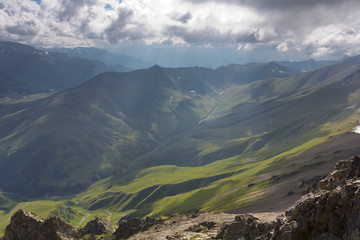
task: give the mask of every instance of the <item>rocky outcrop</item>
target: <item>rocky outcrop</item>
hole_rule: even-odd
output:
[[[359,230],[360,226],[360,157],[357,156],[351,159],[339,161],[336,165],[336,169],[325,178],[318,183],[309,188],[306,192],[291,208],[287,210],[284,216],[278,216],[277,223],[274,232],[273,240],[311,240],[340,239],[347,240],[360,239],[360,234]]]
[[[220,230],[216,236],[216,239],[233,240],[233,239],[252,240],[269,240],[271,237],[271,232],[274,228],[275,222],[268,223],[260,221],[259,219],[249,214],[242,214],[235,217],[235,221],[230,223],[224,223]]]
[[[140,239],[165,239],[194,239],[198,237],[206,239],[221,239],[260,240],[360,240],[360,157],[353,157],[352,159],[339,161],[336,165],[335,170],[323,179],[306,190],[303,196],[290,208],[282,215],[278,216],[276,222],[262,221],[252,215],[244,214],[236,216],[234,222],[229,218],[218,221],[211,221],[207,218],[202,218],[200,222],[196,217],[185,217],[186,223],[182,229],[178,229],[174,234],[168,234],[161,238],[156,238],[148,236],[151,231],[155,232],[164,231],[179,224],[179,221],[170,218],[166,222],[153,218],[142,220],[135,218],[119,222],[119,226],[113,236],[116,240],[121,239],[127,239],[140,232],[149,231],[141,234]],[[95,239],[94,235],[112,232],[110,224],[104,220],[96,219],[88,223],[83,229],[77,230],[56,217],[51,217],[45,220],[33,214],[20,209],[14,214],[2,240],[16,240],[20,239],[35,240]]]
[[[84,228],[82,230],[87,234],[100,235],[110,233],[114,232],[113,231],[113,229],[111,223],[106,220],[100,219],[101,218],[96,218],[93,220],[88,222]]]
[[[23,239],[30,240],[78,240],[86,239],[87,240],[96,239],[95,235],[100,235],[113,232],[111,224],[107,221],[96,218],[95,220],[91,221],[82,229],[76,229],[69,225],[59,218],[53,216],[46,219],[45,220],[37,216],[33,213],[20,209],[12,217],[10,223],[6,228],[5,235],[1,240],[19,240]]]
[[[123,220],[119,222],[119,226],[116,231],[115,230],[114,236],[116,240],[121,239],[126,239],[135,234],[139,232],[142,232],[147,230],[153,226],[159,224],[163,222],[162,220],[148,217],[144,220],[142,220],[138,218],[134,218],[127,220]]]
[[[26,239],[35,229],[39,229],[42,223],[43,223],[43,219],[42,219],[38,217],[34,214],[30,212],[27,212],[21,209],[20,209],[12,216],[10,224],[7,227],[5,233],[4,240],[21,239]]]
[[[215,222],[211,221],[205,221],[198,224],[194,224],[196,225],[191,226],[184,231],[198,232],[202,232],[207,230],[211,230],[216,224]]]
[[[50,239],[54,240],[75,239],[79,239],[82,237],[82,233],[76,230],[72,227],[64,222],[58,217],[51,217],[45,220],[33,214],[20,209],[12,216],[10,224],[6,228],[5,233],[4,240],[15,240],[19,239],[36,240],[46,240]]]

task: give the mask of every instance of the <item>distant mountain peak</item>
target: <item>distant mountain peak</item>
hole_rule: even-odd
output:
[[[162,67],[156,64],[157,65],[154,65],[148,69],[160,69],[158,70],[163,69]]]
[[[314,70],[330,65],[340,62],[340,60],[334,61],[317,61],[313,59],[307,59],[309,60],[299,61],[277,61],[273,63],[275,63],[288,68],[289,69],[294,72],[305,72]]]
[[[45,52],[37,49],[31,46],[19,43],[12,42],[8,42],[0,41],[0,53],[5,52],[3,51],[21,52],[29,54],[45,54]]]
[[[7,76],[7,83],[2,83],[2,86],[11,86],[12,92],[23,94],[31,94],[56,90],[61,90],[73,87],[86,81],[100,73],[110,71],[127,71],[128,69],[119,65],[115,66],[110,66],[102,62],[91,60],[72,57],[62,53],[51,53],[37,49],[31,46],[19,43],[0,41],[0,72]],[[18,90],[13,87],[18,85]]]
[[[77,47],[75,48],[60,48],[48,49],[48,51],[54,52],[58,52],[66,54],[73,57],[77,57],[101,61],[108,64],[115,65],[121,65],[126,67],[130,69],[142,69],[150,67],[155,64],[133,57],[129,56],[125,54],[117,53],[112,53],[106,50],[93,47]]]

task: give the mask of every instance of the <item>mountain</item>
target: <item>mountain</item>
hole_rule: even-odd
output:
[[[360,64],[360,56],[358,55],[359,56],[354,56],[345,58],[344,61],[345,62],[347,62],[353,64]]]
[[[33,94],[47,91],[47,89],[39,87],[35,87],[25,82],[24,82],[17,80],[3,72],[0,72],[0,98],[5,97],[11,97],[15,98],[26,95],[31,94]]]
[[[329,172],[336,160],[358,154],[360,150],[360,135],[351,132],[357,124],[359,101],[358,93],[360,86],[360,65],[344,62],[314,71],[293,75],[287,78],[273,78],[254,81],[228,87],[223,91],[216,107],[211,116],[200,122],[198,126],[170,136],[157,149],[138,159],[132,166],[132,172],[125,176],[113,176],[95,183],[86,191],[78,195],[78,200],[89,210],[108,209],[118,212],[131,212],[130,216],[170,215],[178,212],[213,211],[230,211],[255,205],[268,210],[281,204],[287,206],[296,199],[302,188]]]
[[[316,61],[312,59],[308,59],[310,60],[301,61],[295,62],[297,61],[281,61],[275,62],[278,64],[284,67],[286,67],[294,72],[305,72],[314,70],[330,65],[335,64],[340,62],[340,60],[336,61]]]
[[[216,69],[198,68],[163,68],[156,66],[146,69],[123,73],[105,72],[72,89],[54,93],[50,96],[17,103],[11,108],[3,110],[0,119],[0,186],[7,206],[5,211],[0,213],[1,221],[7,221],[15,210],[15,206],[35,211],[39,210],[44,215],[66,216],[72,224],[77,224],[87,215],[108,217],[110,212],[113,223],[123,216],[131,217],[160,216],[182,213],[221,211],[238,212],[256,205],[256,209],[270,210],[279,206],[290,206],[304,188],[328,173],[336,160],[359,154],[360,150],[360,135],[352,132],[358,121],[360,77],[360,67],[355,58],[309,72],[293,74],[290,70],[275,63],[236,65],[223,66]],[[26,197],[34,197],[42,199],[15,200],[10,193],[16,193]]]
[[[110,66],[103,63],[102,62],[70,57],[64,54],[47,52],[36,49],[30,46],[11,42],[0,42],[0,84],[5,87],[2,92],[9,91],[22,95],[32,94],[57,90],[61,90],[70,88],[80,84],[100,73],[108,71],[126,71],[127,68],[120,66]]]
[[[82,58],[100,61],[112,65],[120,65],[124,66],[129,69],[139,69],[148,68],[154,65],[153,63],[147,62],[140,59],[129,56],[124,54],[116,53],[111,53],[105,50],[92,47],[78,47],[73,49],[67,48],[59,48],[49,49],[46,51],[54,52],[58,52],[66,54],[73,57]]]
[[[263,76],[258,74],[241,76],[247,72],[240,66],[228,66],[228,72],[223,68],[215,70],[200,68],[167,69],[156,66],[148,69],[125,73],[103,73],[75,88],[53,94],[49,97],[28,102],[3,114],[0,120],[0,136],[2,140],[0,144],[1,159],[0,164],[0,187],[9,192],[21,193],[29,196],[60,195],[73,193],[82,190],[100,178],[127,170],[134,160],[153,149],[172,134],[197,126],[199,121],[207,117],[217,104],[219,95],[218,88],[250,81],[250,75],[255,81]],[[251,65],[253,72],[257,68],[268,71],[274,76],[289,76],[285,68],[272,64]]]

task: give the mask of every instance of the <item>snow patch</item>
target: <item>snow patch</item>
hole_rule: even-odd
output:
[[[357,125],[353,131],[356,132],[354,133],[360,134],[360,125],[359,125],[358,126]]]

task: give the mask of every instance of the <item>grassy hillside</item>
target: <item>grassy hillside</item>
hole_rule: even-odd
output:
[[[49,198],[51,199],[44,200],[28,201],[24,200],[16,202],[13,198],[14,207],[8,211],[0,210],[0,235],[2,236],[5,231],[5,227],[9,224],[11,217],[18,209],[22,209],[35,212],[38,215],[43,218],[47,218],[49,216],[57,216],[61,218],[66,222],[76,227],[84,227],[88,221],[95,219],[97,217],[110,221],[116,226],[117,220],[127,213],[113,213],[109,211],[104,210],[96,211],[90,211],[85,209],[80,206],[78,202],[70,198]]]
[[[290,75],[279,66],[272,64],[254,64],[248,67],[229,66],[229,72],[202,68],[165,69],[158,66],[127,73],[103,73],[76,88],[66,91],[55,93],[46,98],[21,104],[4,112],[0,119],[0,152],[2,156],[0,163],[0,185],[5,191],[19,193],[33,197],[71,194],[83,190],[89,185],[106,176],[125,173],[141,156],[150,153],[159,148],[165,139],[174,134],[197,126],[198,122],[209,117],[219,102],[219,89],[242,82],[250,82],[251,78],[247,75],[243,77],[244,72],[264,71],[263,76],[269,72],[273,75],[285,76]],[[254,75],[253,82],[263,75]]]
[[[16,200],[9,195],[1,195],[2,219],[8,220],[12,212],[21,207],[38,212],[44,217],[50,214],[63,216],[74,225],[79,224],[84,217],[98,215],[111,218],[114,224],[120,216],[160,216],[183,212],[191,213],[197,211],[235,211],[240,208],[265,205],[269,207],[287,203],[309,183],[325,174],[332,168],[335,161],[360,153],[360,135],[351,132],[358,123],[360,100],[360,65],[353,61],[347,61],[311,72],[294,74],[274,63],[266,64],[231,65],[213,70],[204,68],[190,68],[166,69],[159,66],[127,73],[104,73],[73,89],[53,94],[47,97],[13,104],[0,118],[0,184],[4,191],[20,193],[29,197],[43,197],[39,199]],[[76,193],[82,190],[86,191],[63,198],[51,198],[52,195],[67,195]]]
[[[275,194],[286,181],[292,182],[286,188],[281,190],[284,195],[294,190],[299,181],[312,179],[308,172],[316,170],[317,175],[326,174],[326,169],[331,169],[331,164],[340,157],[346,157],[359,153],[357,142],[346,147],[351,150],[345,151],[342,142],[356,138],[356,134],[350,133],[357,123],[359,98],[355,92],[360,86],[357,72],[360,66],[345,65],[316,72],[298,75],[285,79],[270,79],[252,83],[246,86],[236,86],[226,91],[218,106],[223,106],[221,114],[200,124],[195,128],[170,137],[159,149],[143,157],[134,167],[134,171],[124,177],[114,176],[98,182],[86,191],[78,196],[79,201],[88,209],[110,208],[114,211],[122,211],[137,210],[132,214],[139,216],[172,214],[178,212],[230,210],[258,203],[265,198]],[[242,93],[249,95],[252,101],[228,104],[227,92],[237,96]],[[299,156],[311,154],[311,158],[302,162]],[[330,71],[337,72],[324,79],[319,79]],[[258,94],[258,89],[264,89],[262,95]],[[324,148],[330,152],[323,154]],[[334,146],[340,150],[333,150]]]

